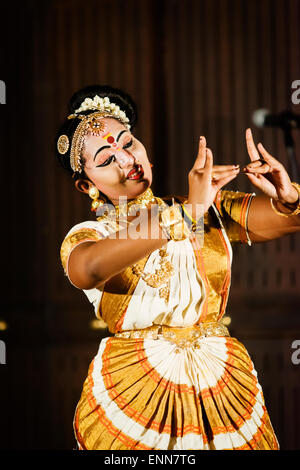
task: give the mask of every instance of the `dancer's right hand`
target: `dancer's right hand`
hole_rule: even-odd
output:
[[[211,149],[206,147],[206,140],[204,136],[201,136],[199,140],[198,154],[194,164],[188,175],[189,189],[188,199],[184,205],[187,205],[192,216],[197,221],[209,208],[212,204],[218,191],[226,184],[235,178],[239,172],[239,166],[233,165],[213,165],[213,155]]]

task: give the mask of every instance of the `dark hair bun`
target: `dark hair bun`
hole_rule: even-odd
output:
[[[120,89],[105,85],[91,85],[83,88],[77,91],[71,98],[69,104],[69,114],[73,114],[75,110],[79,108],[81,104],[87,97],[92,99],[97,95],[101,98],[108,97],[112,103],[114,103],[119,106],[122,111],[124,111],[129,121],[131,128],[136,124],[137,118],[137,111],[135,103],[129,95]]]
[[[83,88],[74,93],[69,102],[68,111],[68,115],[75,112],[86,98],[90,98],[92,99],[97,95],[101,98],[108,97],[111,103],[114,103],[119,106],[122,111],[125,112],[132,130],[137,121],[137,111],[135,103],[129,95],[120,89],[105,85],[91,85]],[[75,131],[80,120],[77,118],[73,119],[66,119],[64,123],[61,126],[55,138],[55,149],[57,157],[61,165],[73,175],[73,171],[70,164],[70,149],[63,155],[58,152],[57,145],[58,140],[61,135],[66,135],[71,143]],[[90,111],[85,111],[81,114],[89,114],[96,111],[94,109]],[[75,177],[80,175],[75,174]]]

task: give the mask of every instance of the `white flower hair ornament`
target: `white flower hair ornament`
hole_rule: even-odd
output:
[[[74,111],[76,115],[83,111],[93,110],[97,110],[104,113],[107,113],[113,117],[115,117],[125,124],[130,129],[129,120],[124,111],[121,110],[119,106],[114,103],[111,103],[109,98],[107,97],[102,98],[97,95],[95,95],[93,99],[89,98],[85,98],[85,99],[81,104],[79,108]]]

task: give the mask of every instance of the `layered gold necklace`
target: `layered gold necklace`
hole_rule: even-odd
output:
[[[174,268],[168,258],[168,254],[166,248],[161,248],[159,251],[160,260],[159,261],[159,268],[153,273],[147,273],[136,264],[134,264],[131,268],[133,274],[142,278],[145,283],[152,288],[159,288],[159,296],[168,302],[170,292],[169,281],[174,272]],[[154,196],[152,191],[149,187],[144,193],[135,199],[128,202],[125,202],[115,206],[104,214],[96,219],[99,221],[109,221],[113,219],[129,216],[136,213],[139,209],[146,208],[150,203],[155,202],[160,205],[164,204],[162,200]]]

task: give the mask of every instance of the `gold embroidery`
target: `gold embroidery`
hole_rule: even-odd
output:
[[[177,344],[175,345],[181,349],[191,347],[197,349],[201,347],[199,341],[205,337],[216,336],[223,336],[227,337],[230,336],[229,332],[226,326],[219,322],[207,322],[199,324],[185,327],[175,327],[164,325],[155,325],[144,329],[123,331],[115,334],[116,338],[137,339],[155,339],[163,338],[171,342]],[[179,348],[174,352],[180,352]]]
[[[166,302],[168,302],[169,296],[169,287],[168,283],[170,278],[174,275],[174,268],[168,259],[168,254],[165,249],[161,248],[159,251],[160,259],[160,268],[155,270],[154,274],[144,272],[141,268],[137,265],[132,266],[132,272],[136,275],[142,278],[146,284],[153,288],[161,287],[159,291],[160,297],[165,299]]]

